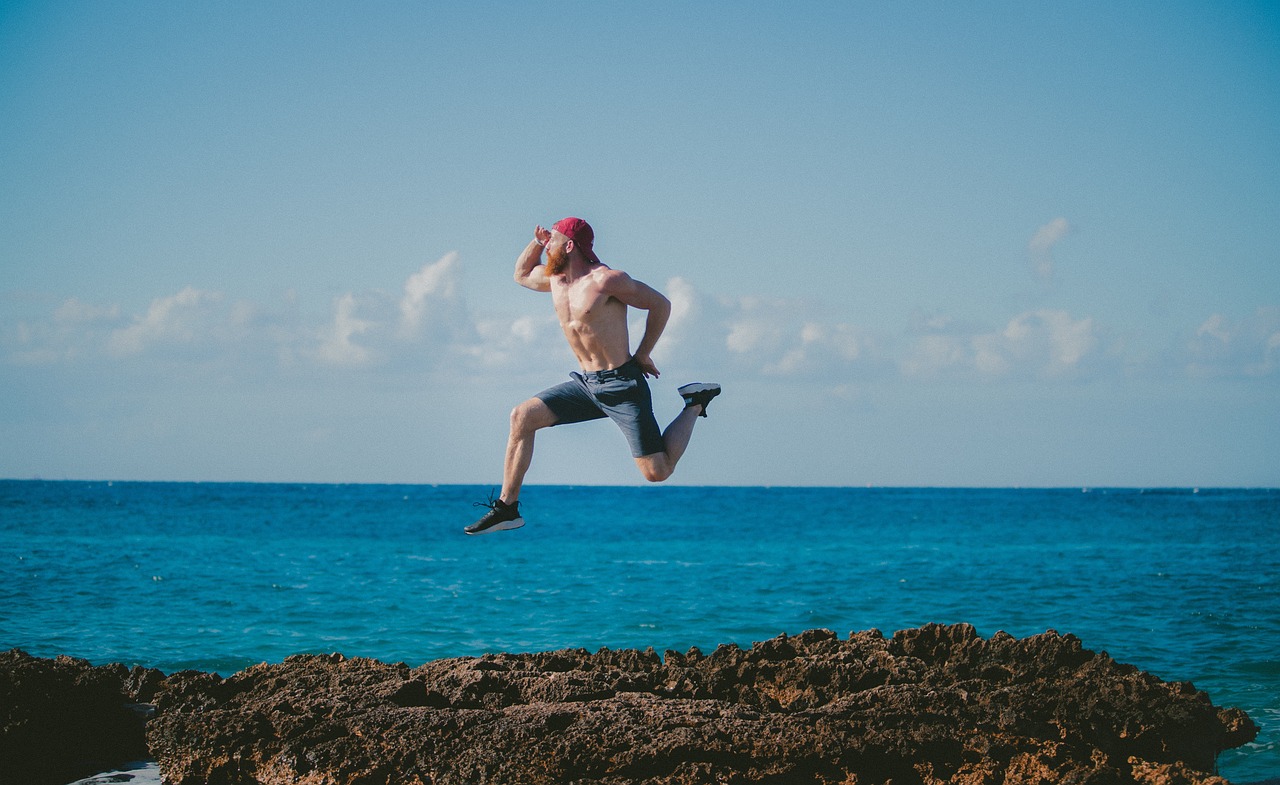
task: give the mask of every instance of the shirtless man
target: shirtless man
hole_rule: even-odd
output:
[[[719,384],[691,383],[678,389],[686,405],[665,431],[658,430],[646,377],[660,375],[650,356],[670,316],[670,301],[655,289],[603,264],[593,250],[594,233],[585,220],[571,217],[557,222],[550,231],[538,225],[533,239],[516,260],[514,275],[516,283],[538,292],[550,292],[559,323],[583,371],[570,373],[571,380],[539,393],[512,409],[501,496],[487,505],[489,510],[480,520],[465,529],[467,535],[514,529],[525,525],[517,506],[523,480],[532,460],[535,431],[552,426],[609,417],[624,431],[639,471],[651,483],[669,478],[689,443],[697,417],[706,415],[707,403],[721,392]],[[634,352],[629,349],[627,307],[647,311],[645,331]],[[547,264],[540,263],[545,249]]]

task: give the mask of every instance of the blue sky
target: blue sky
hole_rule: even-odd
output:
[[[574,368],[546,298],[512,284],[510,267],[535,226],[574,214],[593,222],[601,257],[671,296],[676,312],[657,352],[656,413],[664,423],[678,412],[680,382],[720,381],[725,387],[672,482],[684,484],[867,485],[1280,485],[1280,11],[1274,3],[565,3],[116,3],[5,3],[0,18],[0,477],[498,484],[509,408]],[[542,433],[529,483],[640,483],[621,436],[606,422]]]

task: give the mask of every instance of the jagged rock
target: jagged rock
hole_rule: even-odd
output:
[[[66,656],[51,659],[35,658],[18,649],[0,652],[0,785],[60,785],[147,756],[143,724],[147,713],[141,705],[152,699],[164,676],[157,669],[129,668],[119,664],[94,667],[87,661]]]
[[[1143,783],[1147,785],[1211,785],[1216,754],[1251,741],[1258,730],[1242,711],[1217,709],[1190,684],[1166,682],[1083,648],[1078,638],[1051,632],[1020,640],[1002,633],[984,640],[968,625],[931,625],[885,638],[875,630],[840,639],[830,631],[816,630],[757,643],[749,651],[729,644],[705,654],[624,650],[571,650],[439,660],[417,668],[339,655],[290,657],[279,665],[257,665],[227,678],[187,671],[168,677],[156,698],[158,715],[148,728],[149,745],[170,785],[257,783],[448,785],[455,783],[580,783],[587,785],[730,783],[864,783],[984,785],[988,783]]]

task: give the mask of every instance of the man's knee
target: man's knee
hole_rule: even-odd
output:
[[[665,453],[661,453],[654,455],[644,456],[635,460],[645,480],[656,483],[664,481],[672,475],[674,468],[669,462]]]
[[[554,416],[544,402],[537,398],[531,398],[513,408],[510,415],[511,431],[515,433],[530,433],[538,429],[552,425],[554,421]]]

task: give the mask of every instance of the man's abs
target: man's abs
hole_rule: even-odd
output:
[[[563,332],[583,371],[594,371],[609,370],[623,365],[631,358],[626,318],[626,306],[615,300],[580,314],[580,318],[566,318],[564,313],[559,313]]]

